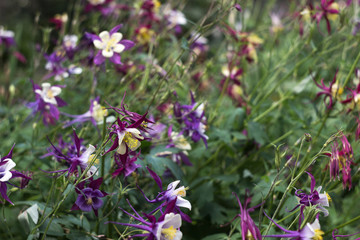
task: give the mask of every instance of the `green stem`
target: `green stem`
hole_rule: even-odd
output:
[[[326,235],[332,232],[336,229],[339,229],[344,227],[358,220],[360,220],[360,215],[342,224],[337,226],[333,229],[326,232],[325,231],[325,235]]]

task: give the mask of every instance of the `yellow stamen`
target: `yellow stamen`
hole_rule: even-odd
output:
[[[326,195],[329,202],[333,201],[332,200],[329,194],[327,192]]]
[[[166,240],[173,240],[175,237],[176,233],[176,229],[172,226],[171,226],[168,228],[162,229],[161,232],[163,236],[164,236]]]
[[[123,140],[126,144],[132,151],[136,150],[136,148],[137,148],[139,144],[139,140],[135,139],[132,134],[128,132],[127,131],[124,137],[124,140]]]
[[[336,14],[327,14],[328,19],[332,21],[334,21],[338,18],[338,14],[334,13]],[[339,10],[339,4],[335,2],[333,3],[328,7],[331,9],[335,10]]]
[[[53,93],[51,89],[50,89],[46,92],[46,96],[50,99],[54,98],[54,97]]]
[[[315,234],[313,238],[311,239],[316,240],[323,240],[322,234],[323,236],[324,232],[319,229],[315,229]]]
[[[88,163],[91,163],[93,160],[95,156],[95,154],[91,154],[88,160]],[[95,159],[94,164],[99,164],[99,159],[97,159],[99,158]]]
[[[88,205],[92,205],[93,202],[91,197],[88,197],[86,202]]]
[[[116,44],[117,43],[115,38],[110,38],[110,39],[107,43],[105,49],[108,53],[110,50],[110,49],[113,50],[113,48]]]
[[[246,238],[244,239],[249,240],[255,240],[255,239],[250,231],[251,230],[248,230],[246,236]]]

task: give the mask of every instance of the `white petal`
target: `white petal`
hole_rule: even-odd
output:
[[[102,55],[107,58],[111,58],[113,56],[114,52],[112,50],[108,49],[104,49],[103,51],[102,49]]]
[[[122,142],[119,147],[118,146],[117,153],[119,153],[120,155],[124,155],[126,152],[126,146],[124,142]]]
[[[80,161],[84,163],[87,163],[91,154],[95,151],[95,147],[93,145],[89,144],[89,146],[86,150],[79,158]]]
[[[119,146],[120,146],[124,138],[125,134],[125,132],[121,131],[123,132],[117,132],[118,138],[119,138],[118,142]]]
[[[187,200],[179,196],[177,196],[176,205],[176,206],[180,207],[189,208],[187,209],[191,210],[191,203]]]
[[[121,53],[125,48],[125,46],[121,44],[117,44],[113,47],[113,51],[119,53]]]
[[[115,43],[117,43],[122,39],[123,35],[121,33],[117,32],[115,34],[114,32],[111,36],[110,40],[114,42]]]
[[[53,96],[56,96],[60,94],[61,92],[61,88],[59,87],[54,86],[52,87],[51,88],[51,89]]]
[[[96,39],[96,40],[93,41],[94,46],[98,49],[103,49],[104,47],[104,45],[102,41]]]
[[[0,182],[5,182],[9,180],[12,176],[12,173],[9,171],[7,171],[0,180]]]
[[[4,158],[3,162],[7,161],[6,164],[5,164],[1,166],[4,170],[4,171],[8,171],[15,167],[16,165],[16,163],[9,158],[5,159]]]
[[[100,33],[99,36],[101,38],[102,42],[106,42],[109,41],[110,37],[110,35],[108,31],[104,31]]]
[[[177,180],[173,182],[168,185],[167,190],[173,189],[172,190],[174,191],[176,187],[180,182],[180,180]]]

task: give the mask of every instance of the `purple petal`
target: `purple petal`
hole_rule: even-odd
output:
[[[122,24],[116,26],[112,29],[111,29],[109,33],[110,33],[111,36],[112,34],[118,32],[118,30],[124,25]]]
[[[151,176],[155,181],[161,190],[163,190],[162,186],[162,182],[159,176],[153,171],[148,167],[147,168]]]
[[[121,65],[122,64],[121,60],[121,56],[117,53],[113,53],[115,54],[110,58],[110,61],[114,63],[115,64]]]
[[[105,61],[105,57],[102,55],[101,51],[98,51],[98,52],[94,58],[94,64],[96,65],[100,65]]]
[[[135,44],[133,41],[129,40],[121,40],[119,43],[125,46],[125,49],[123,50],[127,50],[133,47]]]

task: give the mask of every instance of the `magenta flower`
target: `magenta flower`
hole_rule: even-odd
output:
[[[33,86],[33,90],[35,94],[36,101],[25,104],[29,108],[33,110],[31,116],[35,116],[38,112],[42,116],[44,125],[55,124],[59,117],[60,113],[57,107],[62,107],[68,104],[58,96],[61,92],[61,86],[51,86],[50,83],[43,83],[41,87],[35,83],[31,80]]]
[[[1,158],[0,159],[0,193],[3,199],[4,199],[13,205],[14,205],[11,201],[7,195],[7,184],[9,184],[16,187],[15,185],[10,183],[9,180],[19,177],[23,179],[30,180],[31,180],[31,177],[14,170],[12,170],[16,165],[14,161],[12,159],[13,147],[14,149],[15,144],[14,144],[8,154]],[[24,185],[25,182],[22,181],[21,187],[17,187],[21,189],[26,186],[28,182]],[[0,201],[1,204],[3,202],[1,201]]]
[[[352,186],[351,173],[351,165],[354,165],[353,160],[352,162],[353,156],[353,152],[352,148],[345,135],[342,135],[341,139],[342,147],[340,151],[340,148],[337,142],[334,142],[333,146],[332,147],[332,152],[330,156],[330,161],[329,165],[330,173],[330,179],[334,180],[338,177],[339,179],[340,170],[342,170],[343,186],[344,190],[347,186],[349,190],[350,190]]]
[[[90,181],[85,188],[86,181],[84,181],[78,184],[75,189],[78,195],[77,199],[73,206],[72,206],[71,210],[79,210],[87,212],[90,212],[92,209],[97,217],[98,213],[98,209],[103,205],[103,201],[101,198],[106,197],[107,193],[99,190],[100,186],[103,182],[103,178],[99,178],[95,180],[90,180]]]
[[[113,222],[105,222],[108,223],[112,223],[139,229],[142,233],[131,236],[130,238],[139,237],[147,237],[146,240],[180,240],[182,237],[182,232],[179,230],[182,223],[180,214],[175,214],[171,212],[175,201],[172,201],[169,205],[164,213],[160,216],[158,220],[156,220],[156,217],[152,215],[144,214],[148,221],[147,221],[129,204],[131,208],[135,213],[134,215],[122,209],[125,213],[142,224],[136,224]]]
[[[241,221],[242,240],[252,239],[257,240],[261,240],[262,238],[261,234],[257,226],[256,226],[249,213],[253,212],[255,208],[259,207],[261,204],[255,206],[251,208],[247,208],[248,206],[251,202],[251,197],[249,197],[246,193],[245,200],[245,204],[244,206],[242,205],[240,200],[236,193],[232,193],[236,196],[240,209],[240,214],[238,214],[233,218],[231,222],[235,220],[236,218],[240,217]]]
[[[114,160],[116,164],[117,168],[112,174],[113,177],[115,177],[121,174],[123,174],[125,178],[126,177],[130,175],[132,173],[138,168],[142,166],[140,165],[135,163],[137,160],[140,154],[140,152],[135,155],[136,156],[131,157],[127,154],[122,155],[115,152],[114,155]]]
[[[339,13],[339,7],[338,3],[335,2],[335,0],[321,0],[321,4],[320,7],[318,6],[315,8],[319,11],[316,13],[315,14],[315,18],[319,27],[319,25],[321,19],[325,19],[327,27],[328,34],[332,33],[331,32],[331,27],[330,20],[335,20]]]
[[[328,88],[324,83],[324,79],[321,79],[321,85],[320,85],[313,79],[317,87],[318,87],[323,91],[318,92],[316,96],[316,98],[317,98],[322,95],[325,95],[324,100],[324,102],[327,108],[330,109],[333,107],[334,103],[333,100],[334,102],[333,98],[337,97],[342,94],[342,90],[343,91],[335,82],[336,82],[336,78],[338,71],[339,70],[337,70],[334,77],[333,78],[332,83],[331,81]]]
[[[133,47],[134,43],[129,40],[122,40],[123,35],[117,31],[122,27],[122,24],[114,27],[110,32],[106,31],[101,32],[98,36],[90,33],[86,33],[87,36],[92,39],[94,45],[99,51],[94,59],[94,64],[99,65],[103,63],[107,59],[116,64],[122,64],[121,60],[120,53]]]

